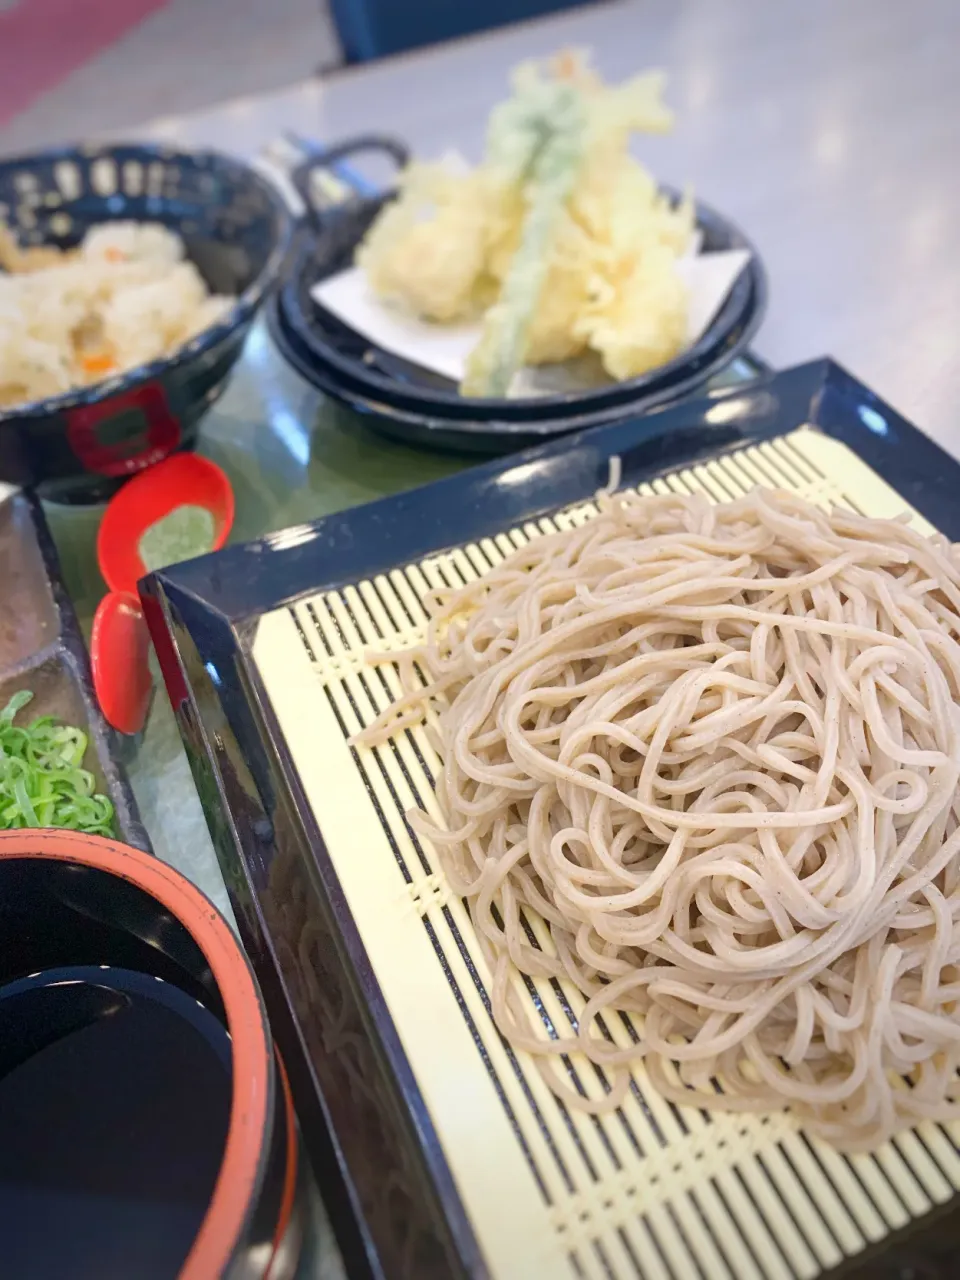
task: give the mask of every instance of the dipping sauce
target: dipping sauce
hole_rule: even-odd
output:
[[[176,1280],[207,1209],[224,1152],[231,1099],[230,1036],[215,1016],[184,992],[149,975],[117,968],[90,966],[50,970],[0,986],[0,1245],[3,1275],[44,1280]]]

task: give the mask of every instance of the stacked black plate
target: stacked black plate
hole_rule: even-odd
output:
[[[704,252],[746,248],[751,258],[700,340],[668,363],[636,379],[577,392],[515,399],[482,399],[462,397],[453,382],[377,346],[312,299],[312,290],[323,280],[351,266],[359,242],[390,196],[361,193],[335,207],[317,210],[316,174],[341,163],[344,155],[371,148],[386,149],[397,160],[403,149],[388,140],[360,139],[313,159],[293,176],[313,215],[296,242],[280,286],[267,311],[273,337],[288,362],[316,388],[365,415],[369,427],[405,442],[478,453],[512,451],[562,433],[617,422],[695,393],[745,351],[762,319],[766,303],[766,277],[757,251],[738,228],[704,204],[695,206]]]

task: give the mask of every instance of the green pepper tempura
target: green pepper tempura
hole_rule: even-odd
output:
[[[81,767],[89,739],[80,729],[58,723],[53,716],[39,717],[27,726],[13,724],[17,715],[33,698],[33,692],[23,691],[16,694],[0,713],[0,830],[49,827],[64,828],[110,837],[114,836],[114,807],[107,797],[96,793],[93,774]]]

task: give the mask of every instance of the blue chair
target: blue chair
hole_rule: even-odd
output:
[[[552,12],[582,6],[584,0],[470,0],[466,3],[456,0],[330,0],[330,8],[337,27],[346,62],[360,62],[383,57],[406,50],[545,15]]]

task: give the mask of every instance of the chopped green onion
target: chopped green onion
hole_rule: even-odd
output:
[[[108,798],[95,792],[95,778],[82,764],[88,743],[87,736],[78,728],[60,724],[51,716],[40,716],[27,726],[15,725],[13,720],[34,696],[31,691],[22,691],[13,696],[0,714],[0,830],[45,827],[62,827],[105,836],[114,836],[114,807]]]

